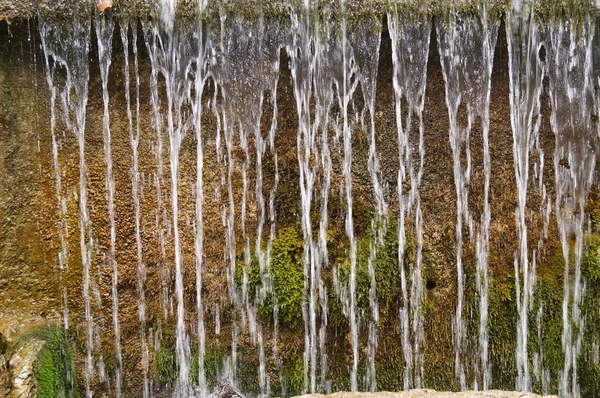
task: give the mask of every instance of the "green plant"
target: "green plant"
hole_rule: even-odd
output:
[[[175,337],[174,328],[164,329],[163,331],[159,346],[154,352],[153,361],[153,372],[155,380],[160,383],[170,382],[176,380],[178,369],[175,357]]]
[[[66,341],[64,332],[62,328],[58,326],[42,327],[33,333],[33,337],[40,338],[46,342],[39,354],[37,366],[34,373],[38,392],[37,396],[41,398],[52,398],[70,396],[75,395],[75,375],[72,354],[69,346]]]
[[[297,326],[302,319],[303,287],[304,283],[303,258],[303,240],[298,231],[291,227],[281,229],[272,244],[270,270],[272,281],[273,292],[268,292],[260,304],[259,310],[263,319],[272,320],[274,303],[277,302],[279,319],[284,326],[291,327]],[[248,280],[248,295],[251,299],[256,297],[258,290],[264,287],[260,268],[255,255],[246,273]],[[236,281],[238,288],[242,287],[244,270],[242,265],[236,271]]]
[[[369,259],[374,248],[375,252],[372,264],[375,276],[377,298],[381,317],[397,316],[397,306],[401,296],[400,272],[398,262],[398,232],[394,223],[386,229],[382,245],[372,246],[370,237],[365,237],[359,240],[357,244],[356,275],[356,297],[357,307],[364,312],[369,310],[369,294],[371,287],[371,277],[369,273]],[[337,261],[340,281],[344,286],[348,286],[350,273],[350,261],[347,254]],[[408,240],[405,250],[404,266],[406,271],[414,261],[413,252],[414,248],[410,238]]]

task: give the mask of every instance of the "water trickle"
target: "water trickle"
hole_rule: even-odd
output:
[[[61,299],[63,310],[63,321],[65,330],[69,330],[69,314],[67,298],[67,288],[65,283],[63,283],[63,274],[68,270],[69,264],[68,232],[67,213],[67,205],[68,195],[64,194],[63,190],[59,154],[61,142],[57,132],[56,104],[57,96],[60,95],[61,88],[54,84],[56,69],[58,65],[60,68],[60,62],[57,62],[54,47],[56,43],[48,42],[56,33],[41,21],[40,28],[41,45],[43,50],[46,81],[50,90],[50,129],[52,144],[52,153],[58,214],[58,223],[57,228],[60,244],[60,251],[58,254],[58,262],[61,281]]]
[[[388,26],[392,43],[392,52],[394,73],[393,77],[399,158],[399,165],[397,179],[398,217],[398,258],[402,296],[402,306],[399,313],[402,337],[401,342],[405,359],[404,389],[423,387],[424,367],[422,347],[424,343],[423,321],[421,307],[423,297],[422,264],[422,215],[419,189],[423,173],[424,151],[423,137],[424,133],[423,115],[431,28],[431,21],[425,17],[414,18],[404,15],[396,5],[388,16]],[[407,262],[407,226],[412,222],[417,244],[415,264]],[[407,272],[410,279],[410,298],[407,277]],[[417,124],[415,129],[413,123]]]
[[[489,196],[490,175],[491,171],[489,141],[489,113],[491,80],[494,52],[499,24],[499,21],[488,21],[486,2],[478,6],[478,16],[466,16],[453,12],[447,16],[447,20],[439,19],[437,25],[438,46],[446,88],[446,100],[450,121],[450,141],[453,157],[454,180],[457,198],[456,251],[457,281],[457,294],[458,300],[453,322],[453,340],[455,351],[455,374],[459,378],[462,391],[468,389],[465,371],[465,363],[467,359],[467,338],[466,321],[464,317],[466,279],[463,263],[464,230],[466,225],[471,241],[475,240],[476,254],[476,290],[478,294],[479,308],[478,349],[479,358],[474,363],[474,377],[471,388],[478,390],[480,385],[485,391],[491,386],[491,372],[488,349],[488,270],[490,213]],[[483,140],[483,172],[484,176],[483,209],[479,223],[474,220],[469,207],[468,195],[471,182],[472,169],[471,146],[471,130],[478,117],[481,121]],[[458,113],[461,105],[466,107],[466,126]]]
[[[107,170],[106,177],[106,182],[108,206],[108,215],[110,226],[110,250],[108,258],[112,271],[111,291],[112,303],[112,311],[115,345],[115,353],[117,364],[115,371],[115,393],[117,397],[121,397],[122,373],[123,361],[122,357],[119,320],[118,289],[118,265],[116,259],[116,236],[114,196],[115,192],[115,184],[111,146],[111,139],[109,105],[108,79],[112,58],[112,41],[115,23],[112,19],[100,15],[95,18],[95,25],[98,47],[100,74],[102,83],[104,152]]]
[[[159,81],[160,67],[158,63],[160,47],[160,43],[156,26],[150,23],[144,23],[142,25],[146,47],[149,55],[151,67],[150,84],[150,100],[152,107],[152,113],[154,117],[152,121],[152,125],[156,136],[156,141],[154,148],[156,160],[156,173],[154,178],[154,182],[156,193],[155,234],[160,248],[160,263],[162,271],[161,276],[161,300],[163,317],[166,321],[169,312],[170,302],[170,290],[168,285],[169,275],[169,270],[166,264],[166,247],[165,240],[167,225],[167,220],[166,209],[163,203],[163,197],[164,193],[162,188],[164,175],[163,152],[163,137],[164,119],[160,111],[161,105],[159,91]]]
[[[310,17],[311,8],[304,5],[292,11],[292,23],[293,39],[288,49],[298,115],[297,154],[300,171],[301,217],[304,242],[303,264],[304,270],[304,295],[303,316],[305,328],[304,373],[304,390],[313,393],[317,391],[327,391],[329,384],[326,379],[327,371],[326,333],[328,310],[328,295],[322,272],[328,265],[327,233],[329,226],[328,209],[332,170],[332,160],[329,131],[332,122],[330,113],[336,92],[341,114],[335,120],[336,135],[334,142],[343,134],[344,142],[343,168],[344,176],[343,189],[346,205],[345,231],[349,239],[351,268],[348,285],[341,283],[338,273],[334,271],[334,288],[342,303],[343,311],[350,323],[353,357],[351,375],[351,389],[357,390],[358,342],[358,321],[356,312],[355,293],[356,243],[353,234],[351,172],[351,138],[352,130],[348,107],[357,83],[352,51],[349,45],[345,24],[345,15],[342,16],[342,35],[337,36],[333,21],[321,21]],[[315,235],[311,214],[317,193],[319,197],[320,215],[317,238]],[[318,381],[317,374],[320,369],[320,373]]]
[[[146,306],[145,293],[146,271],[142,255],[141,226],[140,183],[139,160],[140,122],[140,84],[137,43],[137,24],[123,18],[120,24],[120,32],[123,45],[125,70],[125,91],[130,143],[132,151],[132,193],[135,211],[135,227],[138,280],[138,292],[139,296],[138,311],[140,326],[140,345],[141,349],[143,381],[142,392],[144,398],[149,397],[149,382],[148,378],[149,364],[149,352],[146,334]],[[133,116],[131,105],[129,46],[129,36],[130,26],[132,33],[132,48],[134,56],[135,90],[136,99],[135,106],[135,118],[136,124],[134,129],[133,122]]]
[[[589,16],[580,22],[572,21],[564,21],[553,23],[548,29],[548,72],[550,85],[551,123],[555,136],[555,147],[554,158],[556,193],[555,208],[564,261],[564,294],[562,306],[563,329],[562,334],[562,345],[564,356],[564,365],[559,377],[559,394],[563,396],[576,397],[580,396],[578,380],[578,359],[581,352],[585,319],[581,311],[586,285],[581,268],[587,216],[585,210],[589,191],[593,183],[596,160],[595,150],[598,146],[598,131],[592,120],[592,113],[596,112],[598,103],[595,92],[593,79],[592,46],[595,27]],[[572,247],[569,241],[570,236],[574,236],[575,241]]]
[[[94,341],[94,318],[92,312],[92,298],[90,292],[93,239],[87,198],[87,167],[85,157],[85,138],[86,110],[88,99],[89,66],[88,62],[91,20],[75,16],[72,25],[57,25],[53,23],[46,24],[44,20],[40,20],[40,32],[47,68],[47,78],[51,91],[59,95],[62,109],[63,121],[67,128],[74,133],[77,139],[79,151],[79,214],[80,246],[83,269],[83,293],[86,330],[85,387],[87,397],[91,396],[90,386],[94,372],[94,361],[93,357]],[[60,69],[61,75],[64,69],[66,76],[59,89],[54,80],[55,73]],[[62,241],[61,257],[64,261],[68,251]],[[59,172],[58,155],[53,154],[55,164],[55,172]],[[57,143],[53,143],[53,153],[58,150]],[[62,198],[60,208],[65,205],[65,198]],[[63,230],[66,234],[66,219]]]
[[[544,308],[542,304],[537,312],[536,319],[538,346],[538,350],[534,354],[534,374],[538,382],[541,385],[542,393],[547,396],[550,392],[551,375],[549,369],[545,367],[545,360],[543,347],[542,319],[544,312]]]
[[[357,70],[352,48],[348,41],[347,25],[344,0],[341,0],[341,7],[342,16],[341,23],[341,43],[338,51],[341,51],[341,65],[342,69],[341,78],[334,80],[337,90],[338,104],[341,109],[343,141],[343,160],[342,173],[344,178],[343,187],[346,202],[345,217],[345,230],[350,246],[350,256],[349,307],[349,317],[353,356],[352,368],[350,377],[352,391],[358,391],[357,379],[359,356],[359,338],[356,289],[357,245],[354,229],[352,181],[352,137],[354,129],[353,123],[349,119],[349,106],[354,92],[358,85]]]
[[[184,294],[181,240],[180,234],[179,189],[179,168],[181,144],[189,129],[189,123],[185,114],[184,107],[190,104],[190,95],[193,82],[188,78],[197,59],[198,46],[194,36],[195,30],[191,29],[184,31],[177,29],[173,30],[173,19],[167,20],[163,18],[160,26],[156,25],[150,26],[146,29],[146,41],[154,74],[160,71],[165,82],[167,132],[169,139],[169,162],[170,166],[172,231],[174,244],[176,312],[176,356],[178,368],[177,391],[177,396],[184,396],[189,395],[191,387],[190,376],[190,360],[191,353],[188,333],[185,321]],[[172,2],[166,3],[161,1],[163,16],[169,15]],[[152,88],[152,95],[153,106],[158,107],[158,88]],[[157,133],[160,117],[155,114]],[[153,84],[158,81],[153,79]]]
[[[368,19],[360,23],[351,26],[349,39],[353,48],[358,77],[365,105],[360,116],[360,121],[363,131],[368,132],[369,148],[368,168],[372,183],[375,202],[375,213],[371,222],[371,239],[369,247],[368,268],[370,282],[369,295],[370,317],[368,327],[367,364],[367,370],[365,387],[371,391],[377,391],[375,359],[377,350],[379,314],[375,272],[375,263],[377,256],[377,250],[383,245],[388,223],[388,206],[385,195],[380,164],[380,155],[377,149],[377,141],[375,123],[375,104],[382,28],[381,22],[374,19]],[[368,120],[365,116],[368,112]]]
[[[210,73],[222,98],[221,102],[214,101],[218,121],[222,122],[226,151],[228,204],[224,208],[227,229],[226,250],[229,258],[228,283],[231,301],[238,319],[234,321],[232,351],[232,378],[236,382],[236,351],[239,328],[244,329],[248,325],[252,342],[259,347],[259,384],[262,395],[267,395],[270,388],[266,368],[266,362],[262,327],[257,320],[257,309],[267,295],[273,293],[269,265],[272,242],[275,236],[275,218],[274,199],[278,176],[269,193],[269,207],[271,227],[265,250],[263,243],[264,228],[266,221],[266,205],[263,192],[263,159],[268,141],[276,162],[275,137],[277,116],[276,105],[276,91],[279,75],[279,54],[285,37],[277,23],[268,27],[262,19],[257,23],[250,23],[247,19],[235,17],[229,20],[222,20],[220,30],[212,32],[213,36],[220,35],[211,39],[215,43],[210,61]],[[233,173],[235,166],[234,147],[235,129],[239,130],[239,142],[244,154],[244,159],[241,166],[242,183],[241,210],[241,238],[244,245],[244,264],[241,290],[236,286],[235,229],[235,210]],[[252,259],[249,227],[248,202],[250,194],[250,183],[249,170],[251,163],[250,146],[253,142],[255,147],[256,167],[255,197],[258,211],[254,252],[259,268],[261,287],[257,289],[255,297],[251,297],[248,292],[249,275]],[[261,129],[265,93],[270,93],[274,109],[268,136],[264,139]],[[218,152],[221,146],[217,140]]]
[[[201,121],[202,119],[202,97],[206,81],[206,65],[207,61],[206,52],[206,48],[203,33],[202,19],[200,19],[199,26],[197,32],[198,48],[198,56],[196,60],[196,74],[194,77],[194,98],[192,101],[192,110],[193,124],[197,142],[196,155],[197,167],[196,167],[195,218],[195,226],[196,234],[194,242],[196,262],[196,298],[198,345],[198,391],[201,397],[206,394],[206,376],[204,367],[205,347],[204,308],[202,297],[202,281],[204,250],[204,219],[203,215],[204,195],[204,182],[203,178],[204,160],[204,150]]]
[[[536,273],[535,264],[535,251],[530,255],[528,245],[528,234],[526,216],[528,187],[530,178],[530,159],[535,148],[534,168],[542,201],[541,208],[550,203],[546,201],[545,187],[543,183],[543,150],[540,145],[539,134],[541,120],[540,107],[540,97],[544,75],[544,67],[538,55],[543,43],[529,2],[514,2],[507,15],[506,32],[508,45],[511,119],[513,138],[514,165],[518,199],[517,210],[515,214],[519,247],[514,261],[518,316],[517,329],[517,341],[515,354],[517,371],[516,390],[531,390],[531,381],[528,356],[529,314],[532,304]],[[546,211],[544,223],[548,223],[549,212]]]

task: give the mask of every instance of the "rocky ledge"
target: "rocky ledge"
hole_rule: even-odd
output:
[[[10,319],[0,321],[0,397],[17,398],[52,397],[68,396],[73,392],[75,385],[72,357],[61,326],[56,322],[45,322],[29,319],[29,322],[20,322],[23,320]]]
[[[305,395],[297,398],[385,398],[559,398],[556,396],[542,396],[537,394],[526,392],[502,391],[498,390],[480,391],[454,392],[438,392],[434,390],[418,389],[401,392],[388,392],[366,393],[360,393],[340,392],[329,395],[315,394]]]
[[[34,18],[38,15],[54,14],[67,17],[84,12],[103,12],[108,9],[113,14],[145,18],[152,16],[156,11],[160,0],[0,0],[0,21],[5,20],[25,19]],[[461,12],[472,12],[482,0],[345,0],[344,8],[349,15],[363,16],[367,14],[381,15],[396,6],[407,11],[431,14],[442,14],[449,10]],[[303,4],[305,0],[209,0],[206,5],[205,14],[234,12],[249,17],[257,13],[271,15],[288,15],[291,6]],[[556,0],[537,0],[536,11],[541,20],[552,16],[580,16],[586,13],[596,14],[599,8],[595,0],[572,0],[568,2],[560,2]],[[198,0],[176,0],[179,17],[194,16],[198,4]],[[327,15],[340,9],[340,0],[310,0],[311,5],[318,8],[321,14],[325,9]],[[488,13],[501,15],[505,12],[511,0],[487,0]]]

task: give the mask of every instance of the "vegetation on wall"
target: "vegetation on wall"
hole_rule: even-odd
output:
[[[64,396],[72,396],[76,394],[75,372],[71,350],[69,345],[65,337],[64,330],[59,326],[47,326],[33,332],[31,336],[46,341],[45,345],[40,352],[38,358],[38,363],[34,373],[37,389],[37,396],[41,398],[54,398]]]

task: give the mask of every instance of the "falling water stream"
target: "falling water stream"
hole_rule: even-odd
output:
[[[136,100],[135,105],[135,118],[136,124],[134,130],[133,121],[133,114],[131,108],[131,101],[129,51],[129,37],[130,25],[132,28],[132,32],[136,32],[137,25],[128,20],[123,19],[120,24],[121,38],[123,46],[125,65],[125,91],[127,106],[127,112],[130,142],[132,150],[132,192],[135,210],[135,228],[137,259],[139,302],[138,314],[140,323],[140,345],[142,353],[143,383],[143,397],[149,397],[148,372],[149,365],[148,353],[148,346],[146,336],[146,314],[145,293],[146,271],[142,255],[141,227],[140,184],[139,159],[140,123],[140,96],[139,92],[140,84],[138,61],[137,38],[137,34],[132,34],[132,46],[134,57],[135,85]],[[122,366],[121,361],[118,365]]]
[[[541,118],[540,109],[541,105],[540,100],[544,70],[539,54],[542,43],[539,31],[533,20],[533,11],[529,3],[514,2],[507,16],[506,31],[509,55],[510,98],[515,176],[517,184],[518,205],[515,216],[519,246],[515,256],[514,264],[517,296],[518,319],[517,328],[517,342],[515,355],[517,369],[516,390],[530,390],[531,382],[528,356],[529,312],[532,306],[536,272],[535,265],[535,251],[530,255],[528,245],[528,228],[526,220],[527,198],[530,176],[530,158],[534,148],[538,155],[534,160],[535,177],[539,182],[540,193],[545,196],[543,181],[543,168],[544,156],[539,137]],[[548,223],[549,212],[544,223]]]
[[[395,8],[388,16],[388,25],[391,37],[394,72],[393,76],[399,160],[397,179],[398,213],[398,261],[400,274],[402,295],[402,306],[400,310],[401,341],[405,363],[403,383],[405,389],[423,387],[424,368],[422,348],[424,341],[423,322],[421,308],[423,290],[422,271],[422,214],[419,189],[423,175],[424,151],[424,128],[423,117],[431,27],[431,20],[417,18],[412,20]],[[410,224],[408,220],[414,220],[414,232],[417,239],[417,261],[413,264],[407,261],[407,228]],[[409,299],[408,277],[411,283]],[[418,130],[413,128],[413,123],[417,124]],[[407,109],[403,111],[403,104]]]
[[[380,164],[380,158],[377,148],[377,141],[375,123],[375,106],[381,37],[381,29],[380,22],[372,19],[351,27],[350,40],[354,53],[358,77],[365,104],[360,116],[360,124],[369,137],[369,154],[368,167],[374,194],[375,204],[375,212],[371,222],[371,229],[372,239],[370,243],[368,263],[368,270],[370,282],[369,294],[370,318],[368,330],[367,362],[368,360],[365,388],[371,391],[377,391],[375,355],[377,351],[379,315],[376,280],[375,265],[378,249],[383,246],[389,217]]]
[[[548,72],[550,84],[551,123],[555,136],[556,145],[554,155],[556,194],[555,209],[564,261],[564,294],[562,306],[563,329],[562,334],[562,347],[564,354],[564,366],[559,378],[559,395],[564,396],[580,396],[577,364],[581,353],[585,318],[581,313],[581,307],[587,286],[582,276],[581,265],[584,247],[584,237],[587,221],[585,209],[589,192],[594,180],[594,171],[596,163],[595,149],[598,145],[598,129],[592,122],[592,114],[596,113],[597,102],[593,76],[592,47],[595,26],[588,17],[578,24],[574,22],[563,22],[552,24],[548,29]],[[569,243],[569,236],[574,236],[574,246]]]
[[[40,30],[47,68],[47,79],[53,93],[55,92],[54,72],[59,68],[66,73],[65,81],[60,82],[65,85],[58,89],[60,97],[63,120],[69,131],[75,134],[78,143],[79,161],[79,220],[81,260],[83,268],[83,293],[86,328],[85,384],[86,396],[91,396],[90,384],[94,371],[94,365],[92,353],[94,346],[94,320],[92,312],[92,299],[90,291],[93,244],[91,223],[87,199],[87,167],[85,159],[85,144],[86,110],[88,99],[89,61],[88,63],[91,20],[74,17],[72,25],[60,26],[41,22]],[[57,160],[57,145],[54,141],[53,146],[55,171],[56,175],[60,173],[60,166]],[[64,258],[66,253],[63,248],[60,258]],[[57,191],[60,183],[57,177]],[[51,58],[53,65],[49,66]]]
[[[117,363],[117,368],[115,372],[116,383],[115,388],[116,397],[121,397],[122,372],[123,362],[121,349],[120,334],[118,300],[118,265],[116,259],[116,237],[115,214],[115,181],[113,171],[113,163],[111,147],[111,140],[108,83],[108,79],[112,55],[112,42],[114,31],[114,20],[104,17],[98,16],[95,21],[95,26],[98,45],[100,72],[102,82],[103,104],[104,108],[103,121],[104,148],[105,160],[107,169],[106,178],[106,184],[108,195],[108,215],[110,226],[110,245],[109,262],[113,271],[111,286],[113,324],[115,337],[115,348]]]
[[[488,274],[490,210],[489,199],[489,190],[491,170],[489,140],[489,112],[491,81],[493,58],[499,22],[488,22],[487,9],[485,2],[478,8],[478,15],[464,17],[457,13],[450,13],[448,22],[440,18],[437,25],[438,45],[446,88],[446,100],[450,121],[450,144],[452,149],[454,177],[457,199],[456,253],[458,301],[453,321],[455,356],[455,373],[460,380],[461,390],[467,390],[467,383],[464,366],[466,351],[467,330],[463,312],[465,305],[465,284],[466,280],[463,263],[464,227],[466,225],[471,241],[475,240],[477,269],[476,276],[476,288],[479,304],[478,352],[479,360],[475,362],[475,375],[472,385],[473,390],[477,390],[481,387],[486,391],[491,385],[491,373],[488,348],[488,291],[489,287]],[[484,176],[483,209],[480,222],[476,222],[469,208],[468,196],[471,182],[472,164],[471,134],[476,118],[480,118],[483,138],[483,172]],[[460,112],[461,104],[466,108],[466,125]]]
[[[177,389],[177,396],[185,396],[190,394],[190,345],[188,333],[185,323],[185,313],[181,242],[179,219],[179,170],[181,145],[184,138],[189,131],[189,127],[184,118],[184,106],[189,103],[189,92],[191,83],[188,79],[192,64],[196,59],[192,42],[193,32],[183,32],[173,26],[175,1],[161,1],[160,5],[161,17],[160,23],[152,28],[151,44],[146,46],[156,46],[156,52],[151,52],[151,63],[154,70],[159,70],[165,80],[166,102],[166,126],[169,139],[169,156],[171,188],[170,192],[171,200],[172,228],[174,247],[175,279],[175,293],[177,305],[176,316],[177,321],[176,330],[176,355],[178,368]]]

